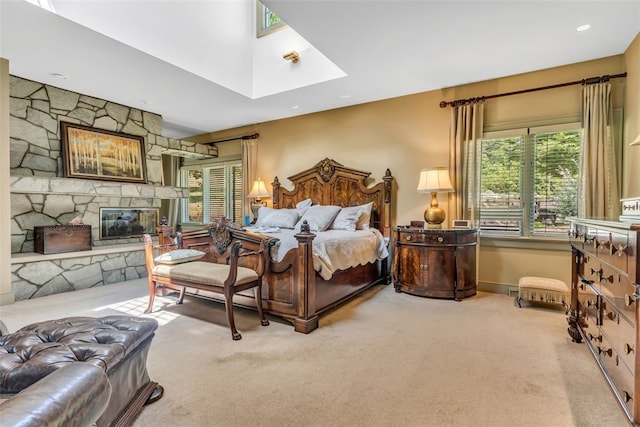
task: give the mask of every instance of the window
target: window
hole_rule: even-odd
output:
[[[279,17],[265,6],[259,1],[257,1],[257,15],[256,36],[261,37],[267,35],[276,30],[286,25]]]
[[[223,216],[228,218],[237,223],[242,223],[243,211],[242,213],[243,191],[242,167],[240,161],[230,161],[208,166],[192,166],[181,169],[182,185],[188,187],[190,192],[188,199],[183,200],[181,212],[182,223],[197,223],[202,224],[211,222],[212,218]]]
[[[564,125],[535,127],[496,132],[485,132],[480,151],[480,229],[483,235],[491,235],[537,237],[557,237],[566,236],[569,224],[566,218],[577,214],[577,196],[579,173],[579,162],[582,133],[578,122]]]

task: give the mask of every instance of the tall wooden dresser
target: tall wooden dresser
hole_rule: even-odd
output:
[[[574,341],[586,343],[627,416],[632,423],[640,423],[640,335],[638,326],[640,322],[640,275],[638,245],[640,233],[640,224],[615,221],[580,219],[573,219],[569,233],[572,252],[572,288],[571,303],[568,319],[569,326],[568,331]]]

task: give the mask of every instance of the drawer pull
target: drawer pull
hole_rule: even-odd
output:
[[[633,400],[633,396],[629,393],[627,391],[623,391],[623,395],[625,402],[626,403],[631,402],[629,401]]]
[[[620,244],[616,246],[617,245],[612,244],[610,248],[610,255],[612,256],[617,253],[618,256],[621,257],[625,255],[628,245],[624,244]]]
[[[593,275],[598,275],[600,278],[602,274],[602,268],[595,270],[594,268],[590,268],[590,274]]]
[[[614,321],[618,320],[619,316],[618,314],[613,311],[606,313],[606,317],[613,321]],[[619,321],[618,322],[619,324]]]
[[[590,333],[588,335],[590,341],[594,341],[602,342],[602,335],[598,335],[596,336]]]
[[[598,353],[601,354],[611,357],[612,357],[613,353],[613,352],[611,348],[607,349],[605,349],[599,346],[596,348],[598,349]]]
[[[626,354],[630,354],[630,353],[634,352],[634,348],[630,345],[631,344],[625,343],[624,349]]]
[[[441,243],[444,241],[444,238],[441,236],[438,236],[437,240],[440,244]]]
[[[423,270],[427,270],[429,266],[426,264],[420,264],[420,269]]]
[[[590,299],[586,301],[586,304],[588,308],[594,307],[596,306],[596,302],[594,300]]]
[[[411,241],[412,240],[412,236],[411,235],[408,235],[404,238],[408,241]]]
[[[601,274],[600,277],[600,282],[606,282],[613,283],[614,281],[614,276],[612,275],[610,275],[607,277]]]
[[[631,306],[635,301],[632,295],[625,294],[625,305],[627,306]]]

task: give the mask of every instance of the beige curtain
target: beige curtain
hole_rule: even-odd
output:
[[[181,162],[181,157],[162,155],[163,181],[163,185],[179,187],[179,174]],[[170,226],[175,230],[179,219],[179,211],[180,199],[166,199],[161,201],[161,207],[162,215],[166,215],[168,224]]]
[[[484,103],[479,101],[474,103],[452,107],[450,127],[450,174],[454,187],[455,192],[450,194],[449,212],[447,216],[450,221],[456,219],[464,219],[472,221],[474,225],[478,225],[478,211],[480,167],[477,152],[483,129],[483,117]]]
[[[580,177],[578,199],[578,215],[582,217],[605,218],[616,218],[620,213],[620,186],[615,155],[616,150],[612,123],[613,119],[610,82],[583,85],[583,142],[580,163]]]
[[[245,195],[243,206],[243,216],[248,214],[252,217],[251,205],[252,199],[246,196],[251,190],[253,182],[256,178],[257,150],[258,144],[256,139],[242,139],[242,163],[243,185],[243,191]]]

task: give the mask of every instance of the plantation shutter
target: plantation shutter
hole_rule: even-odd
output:
[[[214,167],[209,169],[209,217],[208,222],[217,217],[226,217],[225,188],[225,169],[223,165],[219,167]]]
[[[243,224],[243,211],[242,207],[244,190],[243,192],[243,184],[242,165],[234,165],[231,169],[231,207],[230,211],[232,214],[232,220],[239,224]]]

